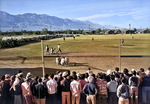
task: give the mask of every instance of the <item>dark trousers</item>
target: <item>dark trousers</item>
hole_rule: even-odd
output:
[[[108,104],[118,104],[118,99],[116,93],[117,92],[109,92],[108,95]]]
[[[80,104],[87,104],[86,99],[86,95],[84,93],[80,93]]]
[[[107,104],[107,96],[102,94],[97,94],[96,99],[96,104]],[[115,103],[114,102],[114,104],[115,104]]]
[[[57,102],[57,94],[56,93],[54,94],[47,94],[46,99],[46,104],[57,104],[58,100]]]

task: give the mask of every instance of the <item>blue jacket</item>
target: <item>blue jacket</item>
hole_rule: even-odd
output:
[[[90,83],[88,83],[84,86],[83,91],[85,94],[90,95],[95,95],[96,91],[96,87],[97,88],[95,84],[92,82]]]
[[[141,87],[142,86],[150,87],[150,76],[146,76],[144,77],[143,78],[141,83]]]

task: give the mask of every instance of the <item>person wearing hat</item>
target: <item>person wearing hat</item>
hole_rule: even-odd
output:
[[[94,82],[94,77],[93,76],[89,76],[88,79],[89,83],[87,83],[84,87],[82,91],[87,95],[87,104],[96,104],[96,97],[97,91],[96,84]]]
[[[23,97],[23,104],[32,104],[32,94],[30,86],[30,81],[32,80],[31,77],[32,75],[29,71],[26,76],[26,81],[21,84],[22,93]]]
[[[126,84],[127,80],[128,79],[124,78],[122,80],[122,84],[118,86],[120,87],[117,88],[117,95],[119,99],[118,104],[129,104],[129,99],[132,93],[131,88],[130,86]]]
[[[68,104],[72,103],[70,101],[70,84],[71,82],[70,77],[67,71],[65,71],[65,73],[64,71],[62,75],[63,79],[60,83],[61,83],[62,91],[62,104],[66,104],[66,100],[67,102],[67,104]]]

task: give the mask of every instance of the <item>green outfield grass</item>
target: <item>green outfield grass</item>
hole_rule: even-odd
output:
[[[57,49],[57,44],[61,44],[61,48],[64,53],[82,53],[94,55],[118,55],[119,53],[119,39],[124,39],[125,43],[125,44],[121,46],[121,54],[124,55],[150,55],[150,34],[133,34],[132,36],[130,35],[122,35],[120,34],[116,35],[81,35],[74,40],[73,39],[72,37],[66,37],[65,43],[62,38],[60,38],[49,40],[44,40],[44,53],[46,45],[49,45],[50,48],[53,47]],[[40,42],[38,43],[34,43],[23,46],[18,47],[14,48],[4,49],[0,49],[0,56],[41,56],[41,44]],[[92,38],[94,38],[94,41],[92,41]],[[134,36],[134,39],[131,37]]]

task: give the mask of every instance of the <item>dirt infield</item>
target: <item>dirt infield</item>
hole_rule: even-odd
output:
[[[70,57],[68,54],[69,60],[69,64],[64,66],[58,65],[56,65],[55,61],[55,57],[48,57],[44,58],[45,60],[45,73],[54,73],[58,70],[62,71],[67,70],[74,71],[82,73],[84,73],[88,70],[89,66],[95,74],[98,72],[105,72],[109,69],[114,70],[115,67],[119,67],[119,57],[115,56],[93,56],[89,54],[88,55],[90,56],[82,56],[86,54],[80,53],[71,53]],[[30,72],[34,74],[34,76],[42,76],[42,64],[40,56],[39,59],[32,59],[26,58],[25,60],[23,59],[17,59],[11,60],[7,59],[0,60],[0,75],[6,74],[7,73],[11,74],[11,75],[16,73],[19,69],[23,71],[25,74],[30,71]],[[121,70],[122,72],[123,68],[128,68],[129,70],[134,69],[138,69],[143,68],[146,70],[150,66],[149,61],[150,63],[150,57],[121,57]],[[76,65],[74,64],[75,62],[76,64]],[[64,56],[63,54],[62,56]]]

